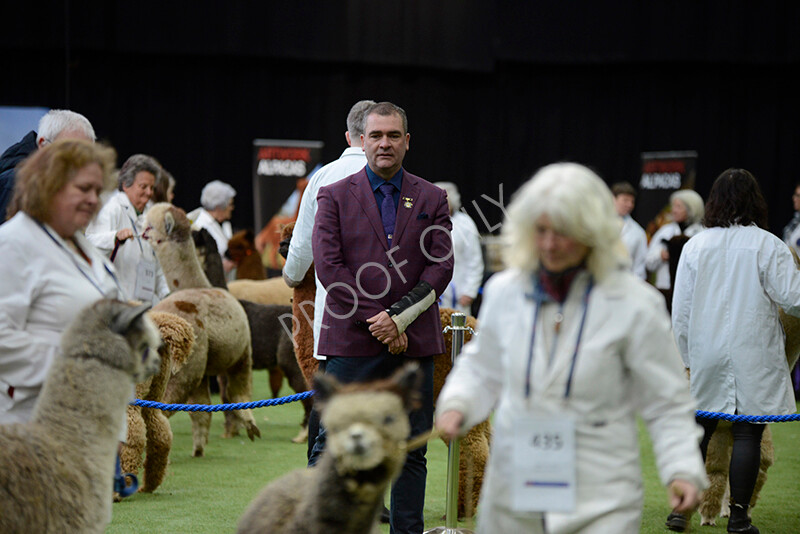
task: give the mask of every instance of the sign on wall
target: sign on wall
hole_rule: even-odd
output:
[[[694,189],[696,174],[697,151],[670,151],[668,152],[650,152],[642,153],[642,172],[639,184],[636,206],[633,216],[645,229],[649,239],[658,228],[668,221],[671,194],[678,189]]]
[[[256,231],[262,229],[274,216],[278,214],[297,188],[298,181],[307,177],[321,161],[323,141],[256,139],[252,142],[254,148],[253,181],[254,220]]]

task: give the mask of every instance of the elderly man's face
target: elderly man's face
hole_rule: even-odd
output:
[[[154,175],[147,171],[139,171],[135,176],[133,183],[129,186],[123,186],[123,190],[133,206],[137,211],[141,213],[153,194],[155,179]]]
[[[403,131],[402,118],[396,114],[386,116],[377,114],[369,114],[365,124],[365,132],[362,136],[362,144],[371,170],[381,177],[387,180],[392,178],[400,169],[406,152],[409,148],[410,134]]]

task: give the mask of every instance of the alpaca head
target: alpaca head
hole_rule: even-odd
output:
[[[337,471],[341,476],[374,469],[383,466],[389,467],[393,475],[405,461],[406,445],[410,430],[408,412],[419,406],[422,374],[417,365],[412,363],[399,370],[389,379],[367,383],[342,385],[329,375],[318,375],[315,379],[315,401],[322,409],[322,423],[326,429],[326,454],[332,455]]]
[[[191,235],[191,222],[183,210],[168,203],[159,203],[152,206],[146,215],[147,227],[144,234],[157,252],[165,242],[180,242],[178,243],[192,242]]]
[[[151,305],[134,305],[111,299],[104,299],[98,301],[81,311],[62,337],[62,349],[64,357],[79,359],[94,359],[130,375],[134,382],[138,383],[159,372],[161,362],[158,353],[161,341],[158,329],[145,313]]]
[[[253,254],[258,254],[255,247],[255,239],[254,232],[250,229],[245,229],[234,233],[228,243],[228,247],[225,252],[225,256],[237,265],[246,257]]]

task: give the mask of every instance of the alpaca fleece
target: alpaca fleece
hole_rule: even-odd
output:
[[[136,383],[156,373],[161,365],[157,351],[160,341],[157,329],[144,313],[148,306],[134,306],[114,300],[101,300],[81,312],[62,337],[62,353],[52,364],[34,412],[33,420],[29,423],[0,425],[0,531],[5,534],[24,533],[103,533],[111,519],[112,489],[117,449],[127,406]]]
[[[173,436],[168,419],[162,410],[131,405],[127,406],[127,439],[120,452],[121,472],[137,475],[143,467],[144,473],[139,491],[151,493],[163,482],[168,464]],[[136,385],[136,397],[143,400],[163,402],[166,386],[170,376],[182,366],[191,352],[194,342],[194,331],[189,323],[177,315],[152,311],[147,315],[158,327],[163,343],[159,350],[161,365],[157,374],[147,380]]]
[[[153,310],[178,315],[192,325],[196,341],[184,366],[169,379],[164,399],[168,403],[181,403],[210,404],[209,376],[225,375],[228,385],[228,397],[232,403],[251,401],[252,377],[252,353],[250,328],[244,309],[228,291],[212,287],[201,267],[192,239],[191,224],[184,211],[167,203],[158,203],[149,210],[146,218],[148,224],[145,234],[155,250],[172,293],[155,306]],[[193,456],[202,456],[208,440],[211,412],[191,412],[193,436]],[[235,426],[244,426],[251,441],[261,435],[250,409],[233,411]]]
[[[408,412],[418,405],[422,376],[417,365],[410,364],[385,381],[340,386],[336,380],[326,375],[319,375],[315,381],[316,401],[322,412],[322,422],[327,430],[326,449],[314,467],[296,470],[268,484],[247,508],[238,525],[238,533],[267,532],[274,534],[316,534],[326,532],[341,534],[379,533],[379,517],[386,488],[399,475],[406,457],[406,442],[409,433]]]

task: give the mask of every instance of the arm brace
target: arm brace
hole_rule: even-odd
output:
[[[421,281],[406,295],[392,305],[387,311],[389,315],[396,325],[398,330],[398,334],[402,334],[413,321],[436,301],[436,296],[435,291],[429,283]]]

